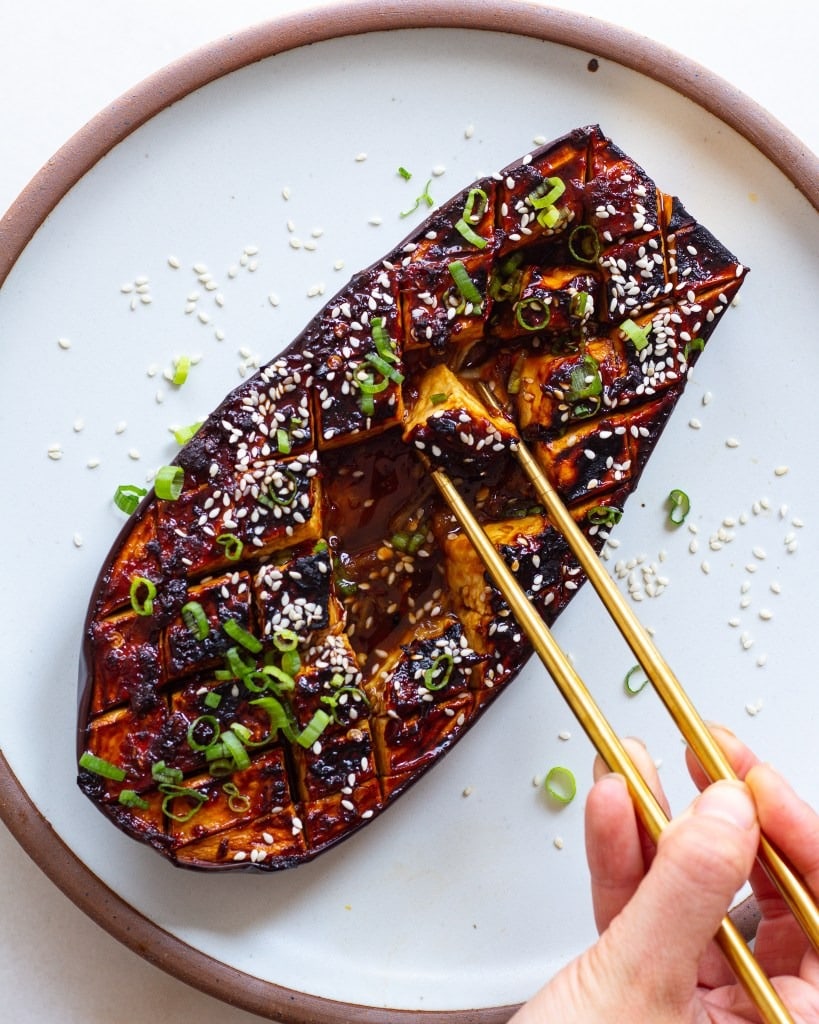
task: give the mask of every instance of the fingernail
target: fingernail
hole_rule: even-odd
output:
[[[721,780],[711,785],[699,796],[694,805],[694,813],[724,820],[743,830],[749,830],[756,821],[756,809],[750,794],[743,784],[728,780]]]

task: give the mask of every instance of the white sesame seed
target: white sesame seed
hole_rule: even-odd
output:
[[[752,549],[752,553],[754,557],[760,560],[764,560],[767,556],[765,549],[760,546],[756,546]]]
[[[59,347],[64,350],[69,350],[71,347],[71,342],[68,338],[61,337],[56,341]]]
[[[787,474],[790,468],[786,465],[780,465],[775,468],[774,471],[775,476],[781,477]]]
[[[97,468],[100,464],[100,459],[97,457],[93,457],[88,460],[86,464],[87,468],[92,469]]]
[[[82,536],[79,532],[75,532],[72,539],[73,543],[76,548],[80,548],[83,544],[83,540]]]
[[[360,163],[367,161],[367,152],[359,152],[355,157],[355,162]]]
[[[467,139],[471,139],[474,134],[474,124],[470,124],[465,127],[464,133],[464,137]]]
[[[54,461],[60,460],[63,456],[63,451],[62,446],[58,443],[52,443],[47,450],[48,457]]]
[[[739,440],[734,437],[730,437],[725,440],[726,447],[733,449],[738,448],[740,444]]]
[[[702,423],[696,418],[691,418],[689,421],[689,426],[693,429],[697,430],[701,429]]]

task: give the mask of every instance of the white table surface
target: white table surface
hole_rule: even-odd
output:
[[[0,7],[0,211],[5,211],[36,172],[70,136],[109,103],[151,73],[201,45],[269,18],[315,6],[304,0],[172,0],[143,0],[138,4],[113,3],[109,0],[4,0]],[[0,1018],[22,1024],[46,1020],[64,1024],[127,1024],[149,1020],[188,1024],[248,1024],[260,1018],[203,995],[153,967],[114,940],[73,906],[45,877],[0,822]],[[819,121],[815,104],[816,70],[814,50],[817,18],[815,0],[781,0],[775,11],[747,0],[691,0],[681,5],[638,0],[614,6],[609,0],[575,0],[550,5],[597,17],[659,41],[710,69],[757,101],[817,153],[819,149]]]

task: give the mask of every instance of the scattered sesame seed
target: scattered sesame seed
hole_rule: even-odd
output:
[[[100,465],[101,461],[98,457],[93,457],[88,460],[86,464],[87,468],[91,469],[95,469]]]
[[[472,793],[474,789],[470,786],[466,786],[462,791],[462,796],[465,798],[469,797]]]
[[[474,124],[470,124],[465,127],[464,133],[464,137],[467,139],[471,139],[474,134]]]
[[[571,737],[571,732],[564,730],[558,734],[558,738],[562,741],[568,741]]]
[[[64,455],[62,447],[59,443],[53,443],[48,447],[47,452],[49,459],[56,461],[60,460]]]
[[[71,342],[68,338],[60,337],[57,341],[58,346],[63,350],[69,350],[71,347]]]
[[[139,452],[136,448],[131,448],[128,452],[128,457],[135,461],[139,460],[141,456]]]
[[[73,427],[74,432],[79,433],[84,429],[85,425],[84,421],[80,416],[74,420]]]
[[[81,548],[83,544],[83,540],[82,536],[79,532],[75,532],[72,539],[73,543],[76,548]]]
[[[773,617],[773,613],[768,609],[764,608],[759,611],[759,618],[764,621],[770,621]]]
[[[355,157],[355,162],[361,163],[367,160],[367,152],[359,152]]]
[[[696,418],[691,418],[689,421],[689,427],[696,430],[700,430],[702,425],[700,420]]]
[[[789,467],[786,465],[780,465],[775,468],[774,471],[775,476],[780,477],[786,475],[789,471]]]
[[[564,847],[564,839],[560,836],[556,836],[553,841],[554,847],[558,850],[562,850]]]
[[[377,215],[373,215],[368,219],[368,223],[372,226],[376,226],[376,227],[381,225],[383,221],[381,216]]]
[[[726,447],[733,449],[738,448],[740,444],[739,440],[733,437],[730,437],[725,440]]]
[[[701,401],[703,406],[707,406],[712,400],[713,396],[710,391],[706,391],[703,395]]]
[[[707,561],[703,561],[701,564],[701,568],[702,572],[706,575],[710,573],[710,563]]]
[[[759,560],[764,560],[767,556],[766,550],[759,546],[755,546],[752,550],[753,556]]]
[[[167,259],[168,265],[173,269],[178,269],[181,267],[181,263],[179,259],[174,255],[170,255]]]
[[[127,426],[127,421],[120,421],[115,427],[114,434],[121,435],[126,430]]]

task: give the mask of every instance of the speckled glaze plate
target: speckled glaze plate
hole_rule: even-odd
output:
[[[819,693],[805,669],[819,659],[810,585],[816,569],[815,472],[810,439],[819,435],[819,410],[811,394],[819,357],[803,327],[818,271],[816,160],[762,112],[724,84],[665,50],[583,17],[510,3],[421,3],[405,0],[308,13],[222,41],[161,73],[110,107],[59,152],[0,223],[0,321],[3,336],[0,417],[6,466],[2,529],[5,540],[7,672],[0,732],[0,810],[13,832],[57,885],[116,938],[188,983],[263,1016],[284,1021],[498,1021],[594,937],[582,844],[582,798],[558,810],[532,782],[556,762],[573,769],[582,795],[590,781],[592,751],[540,668],[533,663],[451,754],[371,827],[304,867],[267,877],[184,873],[117,832],[76,789],[74,755],[77,660],[87,595],[122,520],[110,499],[119,482],[141,483],[175,451],[170,426],[196,421],[257,365],[281,349],[346,279],[400,241],[424,211],[402,218],[427,181],[436,201],[574,126],[595,122],[753,269],[737,305],[719,328],[617,529],[610,565],[706,718],[727,723],[819,800],[813,732]],[[650,690],[628,698],[621,683],[633,660],[590,592],[582,591],[558,623],[557,634],[620,732],[646,736],[677,808],[689,799],[679,740]],[[688,491],[693,511],[679,530],[667,527],[663,502],[671,486]],[[174,388],[164,374],[181,352],[200,356],[183,388]],[[466,69],[479,69],[479,94]]]

